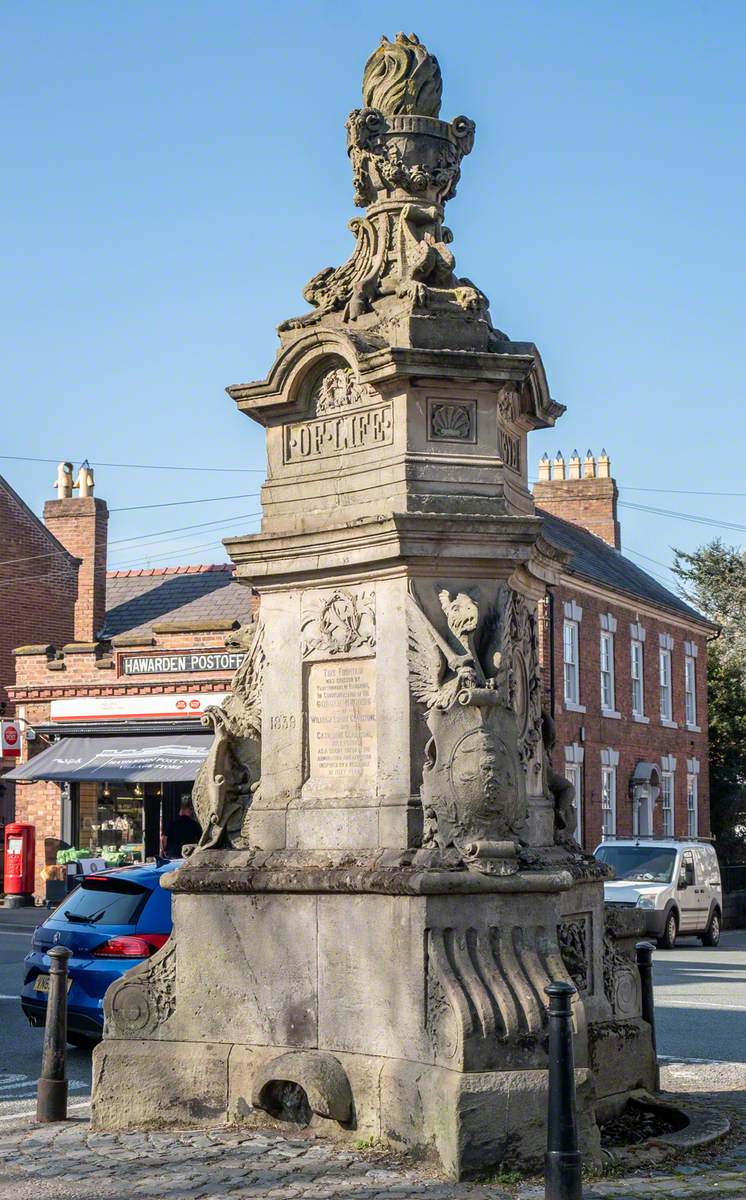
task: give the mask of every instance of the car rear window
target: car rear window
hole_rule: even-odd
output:
[[[58,908],[55,915],[57,919],[67,919],[74,923],[98,923],[116,925],[135,925],[150,890],[139,884],[123,879],[97,877],[85,880]]]

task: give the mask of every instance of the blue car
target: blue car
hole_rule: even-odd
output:
[[[171,893],[160,887],[160,877],[181,865],[181,860],[173,860],[161,865],[121,868],[86,877],[34,932],[31,951],[25,958],[25,973],[21,999],[23,1011],[32,1025],[41,1026],[45,1023],[50,961],[46,951],[55,944],[70,947],[68,998],[68,1041],[75,1046],[89,1046],[101,1038],[103,1030],[103,998],[107,988],[127,970],[148,958],[168,940],[172,928]]]

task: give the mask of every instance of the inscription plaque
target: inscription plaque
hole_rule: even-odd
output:
[[[376,407],[346,412],[316,420],[292,424],[285,427],[283,448],[285,464],[304,461],[390,444],[393,439],[393,413],[391,404],[387,403]]]
[[[322,661],[309,664],[307,681],[308,747],[309,783],[314,791],[337,792],[340,784],[358,789],[375,787],[376,765],[375,658],[339,661]]]

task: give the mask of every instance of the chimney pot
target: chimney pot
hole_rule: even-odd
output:
[[[604,449],[596,460],[589,450],[583,461],[581,479],[581,463],[577,450],[569,457],[567,478],[565,472],[565,460],[559,451],[554,461],[552,477],[541,475],[534,487],[534,498],[537,508],[587,530],[618,550],[621,546],[620,528],[617,515],[618,491],[610,472],[610,460]]]
[[[68,498],[72,496],[73,482],[73,465],[69,462],[63,461],[58,464],[56,480],[53,485],[57,491],[57,495],[58,499]]]

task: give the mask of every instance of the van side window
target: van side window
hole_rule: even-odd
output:
[[[689,886],[693,886],[695,882],[694,859],[691,851],[686,851],[682,856],[682,861],[680,871],[679,882]]]

